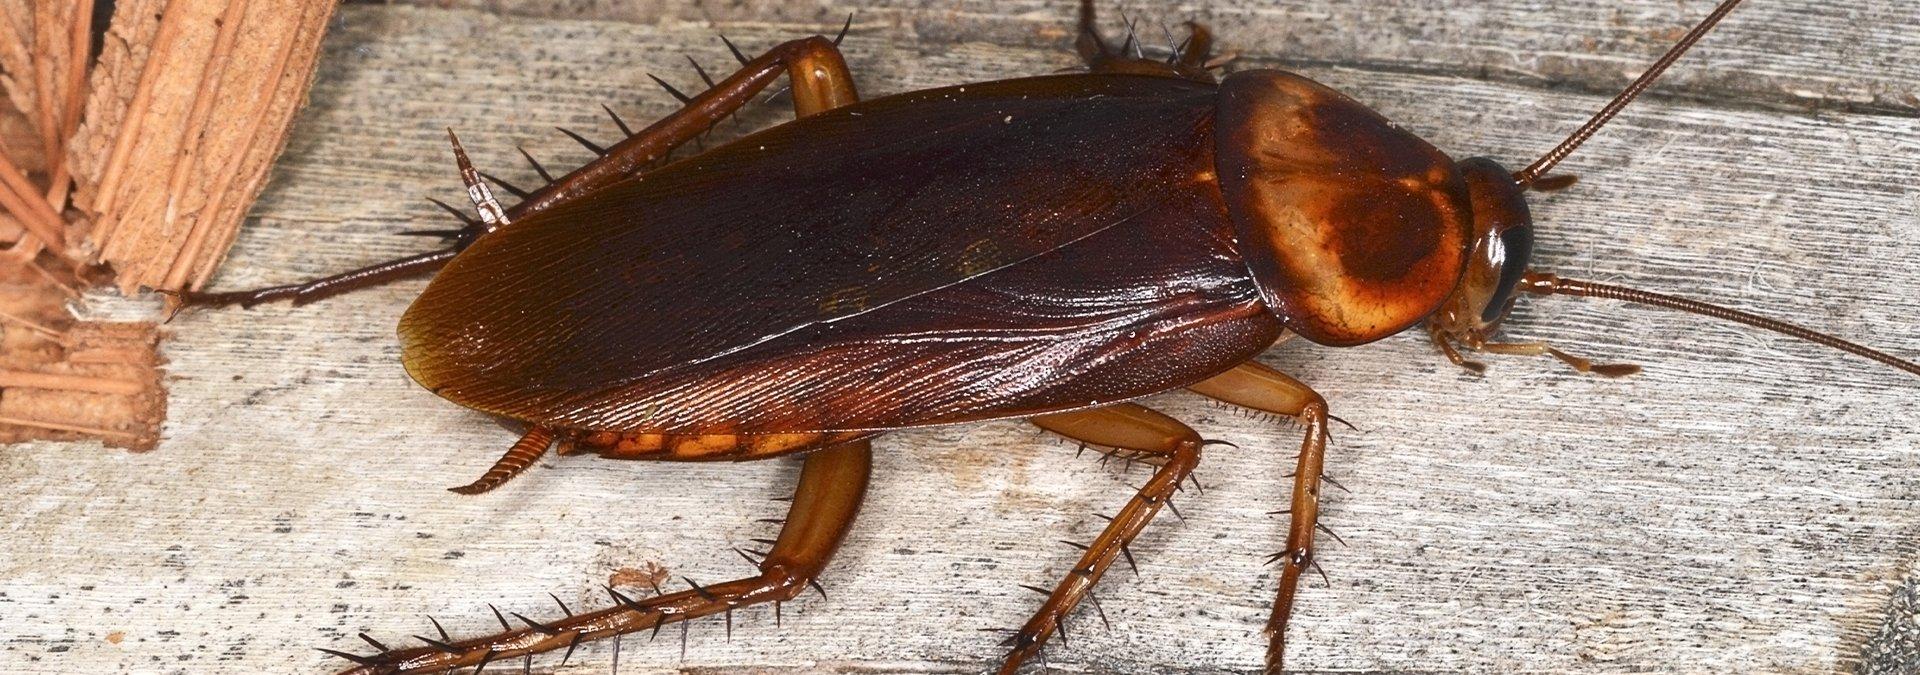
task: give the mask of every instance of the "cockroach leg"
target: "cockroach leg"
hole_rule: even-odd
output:
[[[1494,354],[1532,356],[1551,356],[1561,361],[1580,373],[1591,373],[1609,377],[1618,377],[1630,375],[1640,372],[1640,366],[1632,364],[1595,364],[1588,360],[1568,354],[1543,342],[1531,342],[1527,343],[1483,343],[1472,346],[1475,350]]]
[[[1450,362],[1475,374],[1484,374],[1486,368],[1485,364],[1479,361],[1466,359],[1455,345],[1452,339],[1438,323],[1428,322],[1429,337],[1434,344]]]
[[[1305,384],[1281,372],[1254,362],[1249,362],[1188,388],[1194,392],[1227,403],[1300,420],[1305,432],[1296,468],[1289,512],[1291,520],[1285,549],[1272,558],[1282,565],[1277,598],[1265,630],[1269,640],[1266,673],[1280,673],[1287,628],[1301,575],[1310,567],[1319,569],[1314,557],[1314,536],[1317,531],[1326,531],[1318,522],[1319,502],[1330,415],[1324,398]]]
[[[541,622],[522,617],[524,627],[481,638],[461,641],[427,640],[429,646],[385,651],[369,656],[337,654],[357,663],[341,675],[384,675],[439,672],[551,651],[572,649],[584,642],[638,632],[654,631],[663,625],[723,613],[754,604],[791,601],[812,587],[851,527],[864,496],[870,475],[871,453],[869,441],[861,440],[816,451],[806,458],[787,521],[765,559],[761,561],[759,575],[639,600],[611,591],[614,607]]]
[[[1190,35],[1187,40],[1173,47],[1174,54],[1166,60],[1150,59],[1142,55],[1132,21],[1123,18],[1128,27],[1128,35],[1123,45],[1117,50],[1104,38],[1098,26],[1093,0],[1082,0],[1079,12],[1079,24],[1075,47],[1090,72],[1135,74],[1185,78],[1210,83],[1216,80],[1209,71],[1212,42],[1210,31],[1196,22],[1186,22]]]
[[[785,73],[792,83],[795,114],[803,117],[857,101],[853,78],[833,41],[823,35],[782,43],[756,58],[744,61],[741,69],[691,99],[681,109],[605,149],[604,156],[532,191],[525,199],[504,211],[505,220],[518,220],[642,172],[675,149],[705,133],[712,125],[739,110]],[[296,305],[392,281],[426,275],[443,267],[471,240],[446,249],[419,254],[307,282],[240,291],[209,293],[194,291],[181,293],[173,300],[180,307],[248,306],[290,298]]]
[[[1173,55],[1175,66],[1186,72],[1206,72],[1214,68],[1212,49],[1214,41],[1210,31],[1205,25],[1193,21],[1189,21],[1184,24],[1190,31],[1189,37]]]
[[[171,298],[177,309],[187,307],[216,307],[236,305],[246,308],[266,302],[289,300],[296,306],[358,289],[373,287],[394,281],[422,276],[438,270],[460,253],[457,246],[413,255],[305,282],[238,291],[220,292],[185,291]]]
[[[533,426],[480,478],[465,486],[449,488],[451,492],[469,495],[480,494],[498,487],[522,472],[540,458],[553,444],[555,437],[553,430],[547,427]]]
[[[1640,366],[1632,364],[1596,364],[1589,360],[1566,353],[1544,342],[1513,343],[1509,342],[1489,342],[1481,328],[1474,326],[1449,328],[1441,322],[1429,321],[1428,326],[1429,337],[1450,361],[1476,374],[1483,374],[1486,366],[1478,361],[1466,359],[1461,353],[1461,349],[1492,354],[1526,356],[1552,356],[1579,372],[1611,377],[1629,376],[1640,372]]]
[[[1088,546],[1070,573],[1052,591],[1040,609],[1007,643],[1012,647],[999,672],[1006,675],[1016,672],[1023,662],[1037,654],[1048,638],[1058,632],[1064,637],[1065,619],[1088,594],[1109,567],[1167,501],[1199,461],[1202,443],[1197,433],[1184,424],[1161,413],[1135,404],[1119,404],[1091,410],[1050,414],[1029,418],[1034,424],[1077,441],[1162,457],[1166,461]]]

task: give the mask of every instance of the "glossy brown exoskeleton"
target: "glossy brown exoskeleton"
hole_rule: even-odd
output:
[[[186,297],[188,304],[246,303],[289,297],[297,302],[445,265],[400,323],[407,372],[442,398],[524,424],[527,433],[467,494],[496,488],[552,448],[627,460],[743,460],[809,452],[781,537],[755,559],[761,575],[636,601],[609,588],[613,606],[472,640],[421,638],[427,646],[352,656],[358,673],[435,672],[552,650],[799,595],[823,568],[853,520],[867,484],[871,437],[891,429],[1019,417],[1069,438],[1145,458],[1159,467],[1010,642],[1002,672],[1013,672],[1042,647],[1198,463],[1205,442],[1188,426],[1129,400],[1180,387],[1221,401],[1299,420],[1305,430],[1269,635],[1268,669],[1277,671],[1296,586],[1312,562],[1329,404],[1305,384],[1250,360],[1286,335],[1333,347],[1367,343],[1421,324],[1454,362],[1477,369],[1459,350],[1554,355],[1584,371],[1625,375],[1631,366],[1593,365],[1544,345],[1495,343],[1491,335],[1519,292],[1612,297],[1694,311],[1798,335],[1918,373],[1913,364],[1817,333],[1722,308],[1528,270],[1533,228],[1523,193],[1567,184],[1547,174],[1738,3],[1729,0],[1569,141],[1519,173],[1484,158],[1456,161],[1356,101],[1304,77],[1271,69],[1236,72],[1216,81],[1203,28],[1163,63],[1111,48],[1094,30],[1091,5],[1083,2],[1080,47],[1089,72],[955,86],[860,102],[833,40],[819,37],[782,44],[686,102],[684,109],[606,150],[602,158],[502,208],[455,145],[471,197],[481,212],[456,247],[300,286]],[[659,161],[785,74],[790,78],[799,119],[676,162]]]

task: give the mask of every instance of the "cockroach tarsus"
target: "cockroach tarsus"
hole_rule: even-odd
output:
[[[180,296],[182,306],[299,302],[440,270],[400,323],[404,364],[417,382],[453,402],[524,424],[526,433],[482,478],[453,492],[486,493],[551,451],[662,461],[736,461],[804,453],[803,471],[778,537],[737,552],[761,573],[637,600],[609,586],[609,607],[579,614],[555,597],[563,617],[544,621],[494,611],[503,632],[469,640],[419,637],[422,647],[393,648],[363,633],[376,655],[322,650],[355,663],[350,674],[442,672],[564,649],[563,662],[588,640],[617,637],[720,613],[759,603],[781,604],[819,586],[817,579],[851,525],[868,485],[873,436],[902,428],[1016,417],[1154,472],[1116,513],[1062,580],[1028,623],[1009,632],[1000,673],[1012,673],[1039,653],[1117,559],[1136,564],[1129,543],[1192,477],[1208,441],[1182,422],[1130,400],[1176,388],[1298,424],[1303,436],[1290,495],[1286,546],[1267,560],[1281,568],[1267,631],[1267,672],[1279,672],[1298,583],[1314,561],[1319,508],[1330,422],[1342,422],[1313,388],[1251,359],[1287,335],[1330,346],[1361,345],[1420,325],[1449,361],[1479,373],[1465,352],[1551,356],[1584,373],[1628,375],[1636,366],[1592,363],[1543,343],[1497,342],[1495,334],[1521,294],[1611,298],[1716,317],[1813,341],[1920,375],[1914,363],[1795,325],[1673,296],[1561,277],[1529,267],[1534,232],[1524,193],[1567,188],[1574,178],[1550,173],[1740,3],[1725,0],[1646,72],[1558,146],[1518,172],[1485,157],[1456,161],[1358,102],[1304,77],[1270,69],[1217,74],[1211,33],[1194,22],[1164,60],[1147,58],[1132,29],[1117,48],[1097,31],[1091,0],[1082,0],[1076,45],[1086,72],[982,83],[860,101],[838,46],[843,35],[792,40],[752,59],[723,37],[741,68],[719,81],[693,63],[707,89],[691,96],[654,77],[683,107],[637,133],[608,108],[625,137],[608,147],[562,129],[599,158],[558,178],[526,154],[546,184],[526,191],[475,169],[450,131],[457,165],[479,218],[448,206],[461,228],[417,233],[450,239],[450,247],[298,285]],[[785,76],[798,120],[675,160],[672,156]],[[488,183],[520,199],[502,207]]]

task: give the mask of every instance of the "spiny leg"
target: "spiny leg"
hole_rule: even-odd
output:
[[[1094,0],[1081,0],[1075,49],[1091,72],[1136,74],[1177,77],[1206,82],[1216,81],[1209,69],[1217,64],[1211,61],[1212,36],[1209,30],[1203,25],[1190,21],[1185,24],[1189,31],[1189,38],[1177,44],[1169,44],[1170,54],[1165,61],[1145,58],[1133,21],[1127,20],[1128,33],[1122,45],[1117,50],[1104,38],[1098,26]]]
[[[1254,362],[1249,362],[1188,388],[1194,392],[1222,402],[1296,419],[1305,427],[1305,435],[1295,473],[1290,510],[1291,521],[1285,550],[1272,558],[1283,563],[1277,598],[1265,630],[1269,640],[1266,673],[1281,673],[1285,634],[1301,576],[1314,562],[1314,536],[1319,526],[1318,513],[1329,415],[1328,406],[1323,397],[1306,385],[1285,374]]]
[[[471,640],[453,641],[420,637],[427,647],[383,651],[367,657],[327,650],[358,664],[341,675],[382,675],[438,672],[562,649],[570,654],[580,643],[637,632],[656,631],[666,624],[723,613],[754,604],[792,600],[816,582],[853,523],[867,487],[871,464],[870,442],[863,440],[822,449],[807,456],[787,518],[775,543],[758,564],[761,572],[754,577],[703,586],[690,583],[691,589],[638,601],[609,589],[615,606],[542,623],[513,613],[528,627]]]
[[[680,146],[705,134],[713,125],[743,108],[784,73],[791,79],[796,116],[804,117],[858,100],[851,74],[837,48],[838,40],[817,36],[784,43],[751,60],[743,58],[741,69],[696,96],[686,97],[682,108],[608,148],[592,146],[601,157],[527,194],[525,199],[504,211],[508,220],[517,220],[645,171]],[[460,236],[450,248],[415,255],[301,283],[238,291],[210,293],[190,291],[179,294],[177,301],[180,307],[240,305],[244,307],[288,298],[298,305],[362,288],[430,273],[444,266],[474,238],[490,229]]]
[[[1101,534],[1089,544],[1071,572],[1054,589],[1038,612],[1010,639],[1011,649],[1000,670],[1003,675],[1015,673],[1025,660],[1037,654],[1048,638],[1062,630],[1066,617],[1083,600],[1115,560],[1161,508],[1198,463],[1202,443],[1197,433],[1177,420],[1142,406],[1125,403],[1091,410],[1043,415],[1028,420],[1040,427],[1081,442],[1155,456],[1164,461],[1153,476],[1115,516]]]

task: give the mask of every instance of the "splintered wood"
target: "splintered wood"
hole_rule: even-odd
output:
[[[311,80],[319,39],[334,3],[317,0],[149,0],[123,5],[105,39],[87,106],[87,117],[70,147],[77,186],[76,204],[94,221],[92,260],[112,266],[117,287],[129,293],[144,287],[174,290],[198,287],[211,274],[264,183],[272,160],[284,145],[287,130]]]
[[[72,322],[56,305],[49,310],[33,292],[14,292],[19,285],[0,283],[0,322],[7,329],[0,337],[0,348],[6,352],[0,364],[0,443],[9,443],[38,438],[61,440],[95,439],[114,446],[140,450],[151,449],[158,441],[158,427],[164,416],[166,401],[155,347],[160,333],[153,323]]]
[[[198,287],[211,275],[263,185],[310,83],[321,36],[335,4],[326,0],[0,0],[0,230],[0,283],[8,292],[10,318],[0,320],[0,442],[26,437],[96,438],[127,447],[150,447],[164,408],[153,348],[158,334],[152,325],[92,325],[70,321],[63,305],[87,285],[111,285],[127,295],[146,289],[175,291]]]

